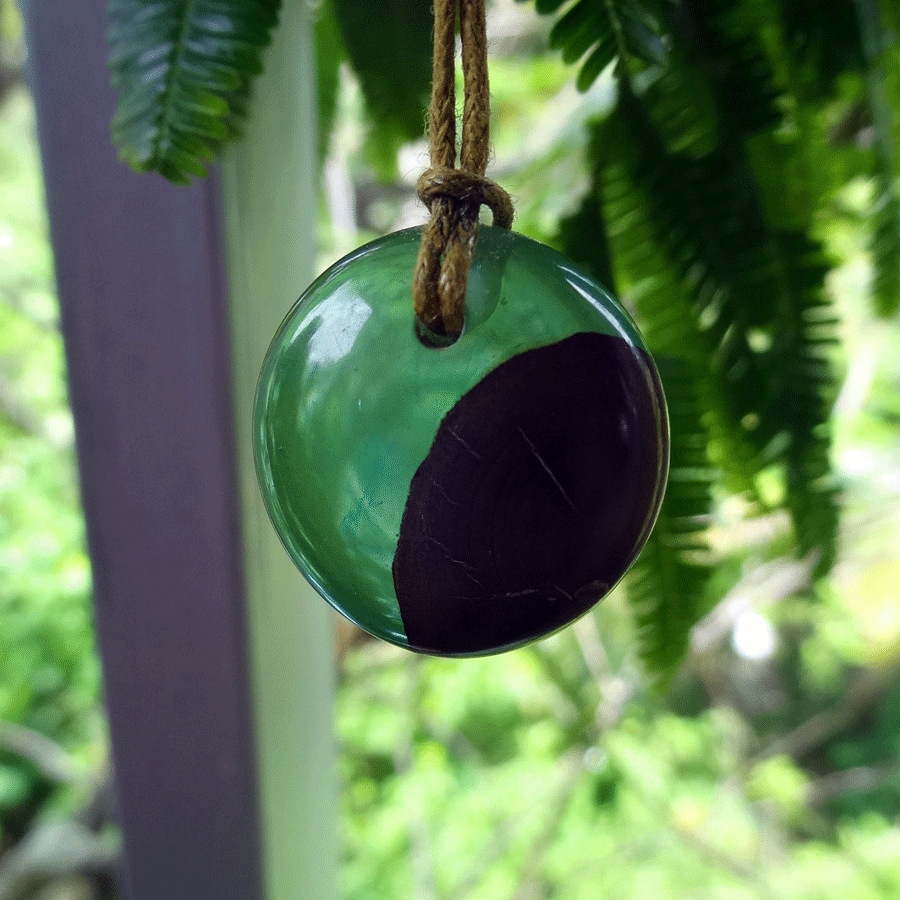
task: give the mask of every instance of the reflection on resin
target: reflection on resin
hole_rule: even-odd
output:
[[[345,287],[315,308],[315,328],[309,340],[308,348],[309,362],[314,365],[340,360],[352,351],[355,342],[366,321],[371,314],[371,308],[350,286]]]

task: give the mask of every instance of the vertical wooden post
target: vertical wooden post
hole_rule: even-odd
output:
[[[227,256],[231,301],[238,452],[240,464],[254,708],[256,716],[263,845],[268,900],[327,900],[335,896],[336,849],[334,752],[332,735],[333,647],[329,609],[297,572],[278,540],[262,504],[254,472],[251,442],[251,415],[256,384],[265,351],[283,317],[314,276],[319,173],[314,52],[308,2],[285,0],[277,33],[265,60],[265,71],[255,89],[251,120],[244,139],[226,158],[223,168]]]
[[[266,333],[309,275],[314,225],[313,101],[311,42],[301,0],[287,0],[248,139],[227,166],[227,204],[216,178],[185,190],[152,175],[136,175],[117,161],[107,127],[115,105],[106,67],[105,0],[39,0],[25,9],[94,583],[96,617],[132,900],[183,898],[194,900],[327,900],[332,894],[334,848],[331,776],[331,658],[325,604],[305,600],[262,519],[250,479],[248,400]],[[228,268],[234,280],[233,331],[230,327],[222,210],[229,209]],[[244,616],[249,597],[250,662]]]

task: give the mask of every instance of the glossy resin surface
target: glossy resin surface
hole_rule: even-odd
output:
[[[521,235],[482,226],[469,279],[464,333],[454,345],[438,349],[423,345],[416,336],[410,286],[421,230],[401,231],[358,249],[320,276],[294,306],[274,338],[261,373],[253,422],[257,469],[267,509],[287,551],[317,590],[338,610],[372,634],[415,650],[445,655],[478,655],[512,648],[548,634],[580,616],[616,584],[642,548],[661,503],[668,463],[668,423],[659,378],[637,329],[618,303],[562,255]]]

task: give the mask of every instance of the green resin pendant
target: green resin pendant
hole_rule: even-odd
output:
[[[468,282],[464,332],[454,344],[440,348],[423,345],[416,333],[410,288],[422,229],[400,231],[356,250],[320,276],[293,307],[275,336],[263,366],[255,405],[254,440],[258,476],[269,513],[287,552],[318,592],[339,611],[371,634],[415,651],[448,656],[483,655],[517,647],[552,633],[581,616],[613,588],[636,558],[655,522],[667,477],[669,441],[665,402],[657,371],[636,326],[613,297],[558,252],[515,233],[482,225]]]

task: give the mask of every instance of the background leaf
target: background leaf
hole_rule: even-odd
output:
[[[351,65],[359,80],[371,120],[371,128],[368,145],[370,159],[382,175],[388,177],[396,171],[396,152],[401,144],[425,135],[426,111],[430,100],[433,18],[430,4],[419,0],[385,0],[377,5],[377,14],[371,5],[354,0],[333,0],[335,14]]]
[[[121,159],[138,171],[154,171],[177,183],[189,183],[192,177],[205,175],[207,165],[216,158],[225,143],[239,136],[247,113],[251,81],[262,69],[262,52],[276,23],[281,0],[110,0],[108,37],[113,85],[121,92],[110,130]]]
[[[666,58],[666,48],[660,37],[660,24],[648,4],[621,0],[610,2],[606,0],[578,0],[556,22],[550,34],[550,43],[552,47],[562,50],[564,61],[572,63],[584,58],[576,82],[579,90],[586,91],[606,67],[616,59],[623,65],[630,60],[646,64],[663,64]],[[539,11],[555,11],[558,5],[538,4]]]
[[[318,10],[315,22],[316,68],[318,102],[319,160],[326,158],[337,106],[340,84],[340,67],[346,58],[346,54],[332,5],[325,2]]]
[[[856,0],[856,7],[859,14],[862,48],[866,62],[865,75],[875,148],[875,161],[877,184],[873,206],[874,225],[871,242],[874,267],[874,298],[877,311],[884,316],[892,315],[900,306],[900,201],[896,187],[898,151],[898,138],[886,83],[886,77],[882,61],[885,41],[880,12],[875,0]]]
[[[710,551],[705,534],[709,524],[713,504],[711,491],[716,478],[706,455],[707,435],[702,423],[702,407],[689,365],[678,357],[657,356],[657,363],[663,383],[669,412],[671,436],[670,472],[666,492],[657,522],[644,549],[628,575],[626,583],[628,598],[637,626],[641,654],[649,670],[664,677],[671,676],[685,656],[690,630],[705,610],[708,584],[712,574]]]

